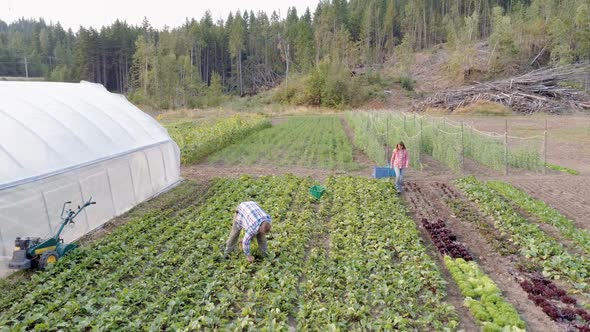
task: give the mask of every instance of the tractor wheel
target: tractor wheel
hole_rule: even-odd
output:
[[[53,250],[49,250],[41,254],[41,255],[39,259],[39,269],[43,270],[48,266],[57,262],[59,258],[59,256],[57,252]]]

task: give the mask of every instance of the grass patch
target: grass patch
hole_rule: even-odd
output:
[[[441,117],[445,116],[450,115],[450,112],[446,109],[443,108],[427,107],[424,112],[425,115],[436,117]]]
[[[457,115],[469,115],[492,116],[499,116],[503,117],[512,115],[512,111],[507,107],[503,105],[489,101],[484,100],[480,100],[466,106],[456,109],[453,113]]]
[[[581,174],[577,171],[566,167],[553,164],[549,163],[545,163],[545,166],[550,169],[553,170],[566,173],[573,175],[578,175]]]
[[[573,128],[555,129],[549,131],[549,139],[555,139],[561,141],[567,142],[590,143],[590,126],[585,128],[583,127]]]

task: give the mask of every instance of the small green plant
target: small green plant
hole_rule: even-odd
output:
[[[487,186],[491,188],[506,198],[519,208],[536,217],[540,221],[555,226],[563,236],[575,243],[577,246],[590,255],[590,231],[576,227],[575,223],[563,215],[557,210],[549,206],[544,202],[534,198],[525,192],[507,183],[499,181],[488,181]]]

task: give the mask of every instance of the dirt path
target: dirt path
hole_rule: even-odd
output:
[[[374,162],[368,158],[368,156],[364,154],[364,152],[355,145],[355,136],[354,131],[343,116],[340,116],[340,120],[346,134],[353,148],[353,158],[354,162],[360,165],[364,168],[369,168],[373,166]]]
[[[456,235],[458,240],[463,243],[474,256],[480,267],[487,275],[491,277],[502,291],[507,301],[513,304],[526,322],[529,330],[534,331],[558,331],[562,329],[551,321],[546,315],[527,298],[527,294],[523,291],[518,282],[519,273],[513,260],[508,256],[501,256],[491,247],[483,237],[474,235],[478,233],[474,225],[456,217],[447,205],[444,199],[462,199],[455,189],[447,183],[436,181],[427,181],[422,182],[414,181],[406,183],[406,193],[404,197],[416,221],[424,218],[430,221],[442,219]],[[476,326],[473,330],[469,324],[476,324],[467,309],[462,306],[463,298],[459,290],[445,268],[445,275],[449,281],[449,302],[462,307],[459,311],[464,318],[463,327],[469,331],[478,329]],[[435,257],[437,257],[441,266],[445,266],[440,254],[434,252]],[[421,225],[419,225],[425,239],[429,239],[428,235]],[[456,300],[461,302],[455,304]]]
[[[323,181],[330,175],[343,175],[349,173],[342,171],[333,171],[322,169],[314,169],[299,167],[266,167],[244,166],[229,166],[219,165],[198,164],[194,165],[181,166],[181,176],[186,179],[190,179],[199,182],[205,182],[217,177],[225,177],[236,178],[245,175],[250,175],[255,177],[273,175],[292,174],[303,177],[310,177],[316,180]]]

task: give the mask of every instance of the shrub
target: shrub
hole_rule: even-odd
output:
[[[410,77],[404,76],[402,76],[398,78],[398,82],[402,87],[403,88],[408,91],[414,91],[414,89],[415,81]]]

